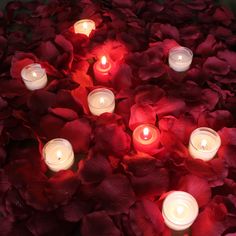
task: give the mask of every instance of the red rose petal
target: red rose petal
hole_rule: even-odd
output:
[[[153,108],[149,105],[134,104],[131,108],[130,114],[129,126],[131,130],[134,130],[138,125],[143,124],[155,124],[156,120],[156,114]]]
[[[77,152],[82,151],[87,152],[88,150],[91,138],[91,134],[92,130],[88,120],[87,120],[83,118],[75,120],[66,123],[62,128],[60,132],[60,137],[67,139],[70,141],[73,147],[74,152]]]
[[[236,53],[232,51],[226,50],[222,51],[219,51],[217,54],[217,55],[219,58],[224,60],[230,65],[231,69],[235,71],[236,69],[235,61],[236,59]]]
[[[102,181],[104,178],[112,173],[112,169],[110,164],[108,160],[107,160],[105,156],[99,153],[90,153],[90,155],[88,159],[80,161],[78,167],[78,171],[80,178],[82,181],[82,183],[96,183]]]
[[[88,215],[83,219],[81,229],[81,236],[94,236],[103,235],[121,236],[121,232],[118,229],[114,224],[111,218],[103,211],[99,212],[94,212]]]
[[[141,80],[145,81],[154,78],[159,78],[165,74],[166,73],[166,69],[165,65],[161,62],[157,63],[155,63],[148,65],[145,67],[140,68],[139,72],[139,76]]]
[[[146,175],[141,177],[137,176],[132,176],[130,177],[134,191],[135,191],[136,195],[141,196],[153,196],[160,195],[166,191],[168,191],[167,190],[169,186],[169,178],[168,171],[163,168],[159,168],[155,167],[151,172]]]
[[[203,70],[208,74],[219,75],[227,75],[229,73],[230,69],[230,68],[229,64],[224,61],[219,59],[216,57],[208,57],[203,66]]]
[[[67,171],[62,171],[58,172],[52,177],[49,179],[47,189],[46,187],[45,192],[50,200],[55,204],[59,204],[66,203],[70,200],[77,190],[80,183],[80,182],[77,175],[75,174],[70,170],[65,170]]]
[[[222,145],[236,145],[236,128],[229,128],[225,127],[219,131],[219,134],[221,138]]]
[[[159,118],[166,115],[171,115],[178,116],[185,108],[185,102],[181,99],[166,97],[164,97],[156,103],[154,107],[155,111]]]
[[[64,108],[50,108],[49,111],[50,112],[55,115],[66,120],[71,121],[77,119],[78,117],[77,113],[73,110],[72,109]]]
[[[107,210],[105,211],[109,214],[114,214],[127,213],[130,206],[134,203],[135,199],[135,196],[130,184],[129,180],[124,176],[122,175],[113,175],[109,177],[108,177],[102,181],[100,185],[96,188],[94,195],[95,199],[97,199],[98,203],[98,205],[102,209]]]
[[[198,203],[199,207],[201,207],[207,204],[211,198],[211,189],[206,180],[193,175],[186,175],[180,179],[178,190],[185,191],[189,193],[193,196],[194,196]]]
[[[232,168],[236,168],[236,160],[235,156],[236,150],[236,146],[230,145],[226,145],[224,146],[223,146],[219,149],[218,154],[219,157],[224,159],[228,165],[228,166]]]
[[[130,221],[132,232],[133,230],[134,235],[151,236],[155,236],[159,235],[163,232],[164,228],[164,221],[158,205],[148,200],[143,200],[138,202],[131,208],[130,213]]]
[[[130,148],[130,136],[125,132],[123,128],[114,124],[108,124],[108,125],[97,127],[95,130],[95,138],[94,136],[95,142],[95,147],[99,150],[105,153],[113,154],[118,156],[122,156],[128,152]]]

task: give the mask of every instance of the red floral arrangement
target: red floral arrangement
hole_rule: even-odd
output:
[[[191,236],[205,236],[236,235],[236,122],[236,51],[236,21],[232,13],[224,7],[216,5],[213,0],[200,0],[187,3],[181,0],[167,0],[162,4],[152,0],[122,0],[102,1],[84,0],[78,1],[60,0],[51,0],[46,3],[35,1],[25,3],[18,1],[9,3],[0,15],[0,78],[0,190],[1,208],[0,235],[23,236],[79,235],[84,236],[148,236],[171,235],[171,231],[165,226],[161,211],[161,205],[166,193],[172,190],[182,190],[194,195],[200,208],[199,215],[191,227]],[[94,88],[100,85],[93,77],[92,66],[102,50],[119,66],[119,70],[108,86],[115,93],[116,101],[115,113],[106,113],[98,117],[90,114],[87,103],[87,95]],[[41,156],[42,145],[51,139],[59,137],[65,138],[71,142],[77,163],[75,168],[50,174]],[[222,142],[217,157],[207,162],[191,158],[188,151],[188,143],[191,132],[199,126],[207,126],[219,132]],[[132,132],[135,126],[142,123],[155,124],[161,130],[160,147],[154,155],[136,153],[131,142]],[[46,70],[49,80],[47,86],[43,89],[32,91],[27,90],[21,79],[21,71],[24,66],[35,62],[41,64]],[[190,70],[185,73],[179,73],[170,69],[167,62],[169,49],[179,44],[192,49],[194,56]],[[73,32],[73,25],[78,19],[88,18],[96,21],[96,30],[88,37]]]

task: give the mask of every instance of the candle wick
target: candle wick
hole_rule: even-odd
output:
[[[57,159],[60,160],[61,160],[62,156],[62,153],[59,149],[56,153]]]
[[[37,77],[37,73],[34,71],[33,70],[32,75],[33,77]]]

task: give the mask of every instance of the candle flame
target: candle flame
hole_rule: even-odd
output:
[[[179,55],[178,57],[178,61],[179,59],[180,61],[183,59],[182,55]]]
[[[143,132],[144,136],[148,136],[149,134],[149,129],[150,128],[146,127],[143,129]]]
[[[201,142],[201,148],[204,150],[206,148],[207,144],[207,140],[205,139],[204,138]]]
[[[102,104],[102,106],[105,102],[105,100],[102,96],[100,99],[100,104]]]
[[[34,71],[33,70],[32,75],[33,77],[37,77],[37,73]]]
[[[101,63],[103,66],[107,64],[107,60],[106,56],[102,56],[101,59]]]
[[[61,159],[63,155],[61,150],[57,150],[56,155],[58,160],[60,160]]]
[[[83,28],[86,29],[88,29],[88,23],[86,22],[83,23]]]

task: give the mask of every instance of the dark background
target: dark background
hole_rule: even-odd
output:
[[[214,0],[217,2],[221,4],[222,5],[228,6],[231,9],[236,13],[236,0]],[[0,0],[0,8],[4,9],[2,8],[9,2],[11,1],[9,0]],[[25,2],[28,1],[32,1],[30,0],[21,0]],[[165,0],[159,0],[163,2]],[[191,0],[194,1],[198,1],[196,0]],[[48,0],[44,0],[46,1]]]

